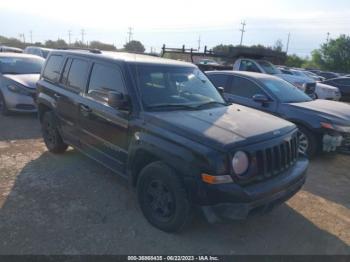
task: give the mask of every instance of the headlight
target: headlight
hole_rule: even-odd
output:
[[[239,151],[235,153],[233,158],[232,161],[232,166],[235,174],[239,176],[243,175],[248,169],[249,165],[249,159],[246,153],[242,151]]]
[[[21,94],[26,95],[30,95],[30,93],[27,89],[26,91],[26,88],[18,85],[12,84],[11,84],[7,86],[8,90],[12,92]]]
[[[322,122],[321,121],[321,126],[324,128],[333,130],[344,133],[350,133],[350,126],[346,126],[338,125]]]

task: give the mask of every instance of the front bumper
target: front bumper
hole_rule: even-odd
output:
[[[10,111],[19,112],[36,112],[37,108],[33,98],[33,96],[29,96],[12,92],[6,89],[3,89],[2,91],[5,101],[7,107]]]
[[[305,182],[307,169],[309,161],[303,157],[297,161],[293,167],[278,176],[260,183],[245,187],[240,186],[236,184],[208,185],[208,194],[214,197],[219,203],[211,205],[204,205],[201,208],[209,223],[221,222],[227,220],[231,220],[244,219],[251,215],[258,213],[263,213],[284,202],[297,193]]]

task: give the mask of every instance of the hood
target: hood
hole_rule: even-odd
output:
[[[317,83],[316,86],[316,88],[327,89],[327,90],[336,92],[340,90],[336,87],[328,85],[321,83]]]
[[[40,74],[4,74],[3,76],[26,87],[33,89],[37,88],[36,87],[36,83],[39,79],[40,78]]]
[[[297,76],[293,75],[285,74],[277,74],[276,76],[281,78],[291,83],[314,83],[316,82],[308,78],[304,77]]]
[[[309,102],[297,103],[291,103],[290,105],[295,108],[305,110],[316,113],[320,116],[331,121],[336,124],[341,124],[350,125],[350,105],[346,104],[347,103],[325,100],[317,99],[319,100],[314,100]]]
[[[291,131],[295,128],[294,124],[266,113],[253,109],[239,105],[231,105],[233,106],[215,108],[206,110],[192,111],[151,112],[144,113],[146,122],[155,125],[187,138],[216,149],[221,150],[230,148],[233,144],[237,145],[249,144],[268,140],[287,133]]]

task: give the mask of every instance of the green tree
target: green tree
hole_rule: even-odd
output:
[[[98,41],[91,41],[89,45],[90,48],[94,49],[98,49],[108,51],[116,51],[117,49],[114,45],[110,44],[108,44]]]
[[[68,44],[62,39],[58,39],[57,41],[49,40],[45,41],[45,47],[57,49],[55,48],[64,48],[68,47]]]
[[[300,57],[295,54],[291,55],[288,55],[287,58],[286,62],[286,66],[291,67],[296,67],[301,68],[307,61],[307,59],[304,59]]]
[[[130,52],[143,53],[144,53],[145,49],[145,48],[141,42],[136,40],[133,40],[124,45],[124,51]]]
[[[282,52],[283,48],[283,44],[281,39],[278,39],[275,43],[275,44],[273,48],[274,51]]]

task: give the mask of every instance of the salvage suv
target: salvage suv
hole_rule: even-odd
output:
[[[298,153],[297,128],[293,123],[241,105],[227,105],[220,94],[204,74],[193,64],[136,54],[101,52],[97,50],[83,51],[60,51],[50,52],[38,84],[37,102],[44,140],[49,151],[62,154],[70,145],[128,180],[137,191],[138,199],[143,214],[152,225],[166,232],[180,231],[189,221],[195,207],[200,207],[210,223],[232,219],[243,219],[250,215],[270,210],[274,206],[285,201],[296,193],[305,182],[308,160]]]

